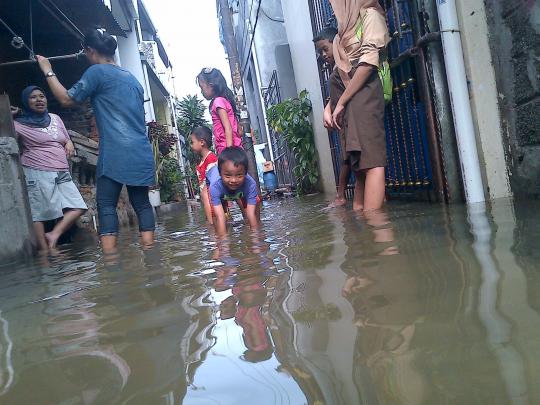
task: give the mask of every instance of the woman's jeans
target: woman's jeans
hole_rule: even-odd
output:
[[[97,181],[97,188],[96,195],[99,224],[99,233],[101,236],[108,235],[117,235],[119,228],[119,223],[116,209],[123,184],[117,182],[105,176],[100,176]],[[140,232],[155,231],[155,221],[153,209],[149,201],[148,192],[149,188],[146,186],[128,186],[127,187],[130,202],[135,211],[138,218]]]

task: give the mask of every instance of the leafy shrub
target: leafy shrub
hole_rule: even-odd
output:
[[[319,178],[319,174],[317,154],[314,141],[314,135],[310,117],[312,107],[308,92],[304,89],[297,98],[288,99],[280,103],[270,107],[267,114],[269,125],[285,139],[296,160],[296,164],[293,171],[298,187],[298,191],[305,194],[316,190]]]

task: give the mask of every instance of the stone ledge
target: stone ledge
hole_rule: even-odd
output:
[[[182,211],[186,209],[188,204],[184,201],[180,202],[176,202],[165,204],[159,205],[161,206],[156,207],[156,212],[158,216],[177,213]]]

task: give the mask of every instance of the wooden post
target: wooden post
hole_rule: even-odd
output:
[[[10,109],[10,103],[8,95],[0,95],[0,265],[18,259],[28,257],[34,253],[37,245],[30,212],[30,208],[26,186],[19,155],[19,150]]]

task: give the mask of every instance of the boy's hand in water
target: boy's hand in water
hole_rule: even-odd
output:
[[[52,67],[49,60],[46,58],[40,55],[36,55],[36,59],[40,67],[40,68],[44,74],[48,73],[48,72],[52,71]]]

